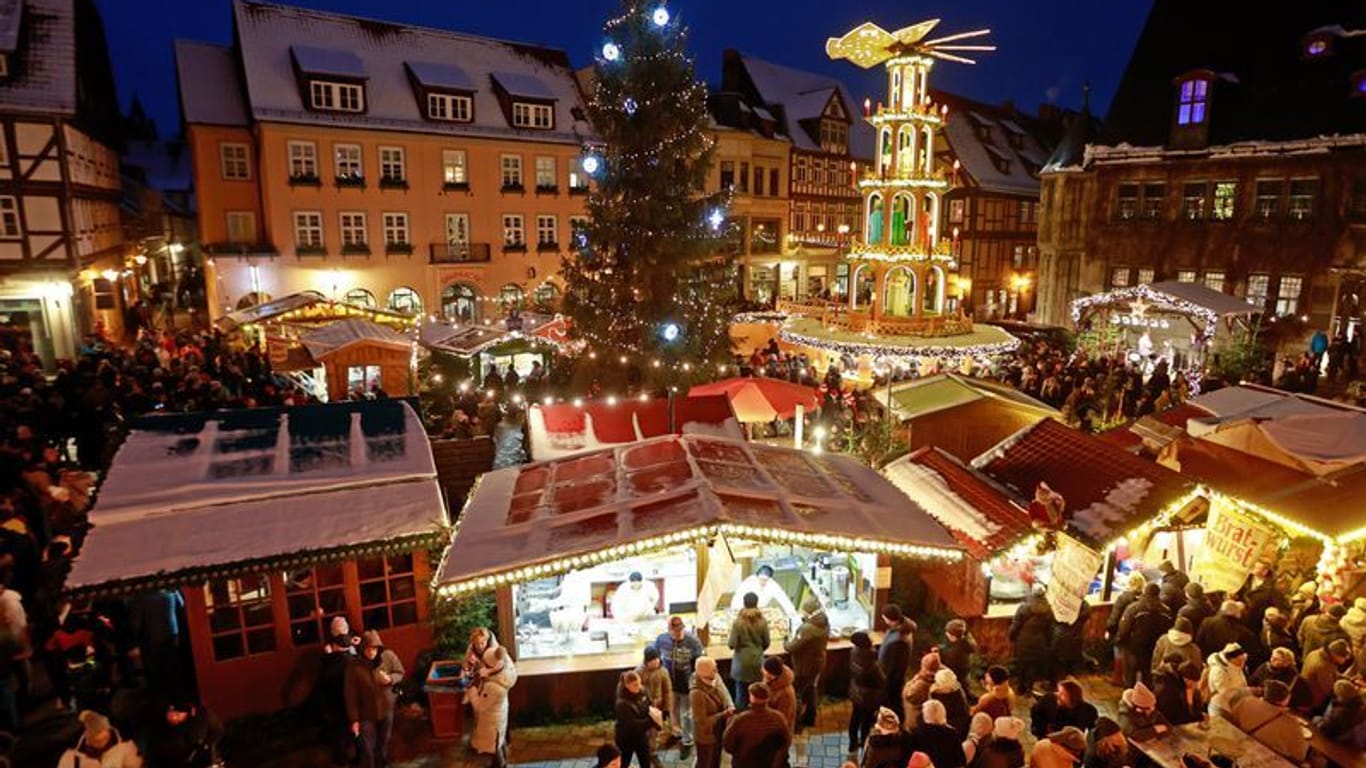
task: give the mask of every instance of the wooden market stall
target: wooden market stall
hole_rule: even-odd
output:
[[[1059,416],[1057,410],[1007,385],[976,377],[968,377],[952,373],[942,373],[893,385],[890,390],[879,388],[873,394],[885,408],[890,401],[893,416],[907,427],[910,448],[914,450],[934,445],[963,461],[968,461],[1007,437],[1041,420]]]
[[[926,563],[962,560],[962,546],[923,510],[875,472],[851,459],[699,435],[672,435],[493,472],[483,476],[461,514],[454,540],[436,577],[440,595],[451,597],[489,591],[495,593],[504,642],[518,657],[520,682],[512,691],[513,707],[559,712],[604,706],[613,699],[618,671],[639,664],[642,648],[664,632],[668,615],[681,615],[723,664],[731,657],[725,642],[739,595],[752,590],[766,595],[760,606],[769,620],[775,653],[794,625],[793,607],[814,596],[830,617],[836,648],[845,647],[852,631],[871,628],[890,587],[892,558],[909,558]],[[758,580],[760,567],[772,569],[771,583]]]
[[[692,397],[603,399],[547,404],[533,404],[528,409],[527,428],[532,459],[539,460],[559,458],[576,453],[672,434],[701,434],[738,439],[744,437],[729,400],[723,395]]]
[[[311,689],[328,621],[335,615],[347,615],[353,630],[376,629],[409,668],[433,640],[428,620],[429,548],[440,545],[447,516],[428,441],[417,414],[407,400],[380,400],[288,408],[160,416],[139,420],[114,458],[89,519],[93,525],[66,583],[76,597],[125,596],[176,589],[183,595],[195,675],[203,702],[226,719],[300,703]]]
[[[357,393],[365,395],[377,388],[392,396],[416,395],[414,363],[414,342],[410,337],[391,328],[365,319],[349,318],[307,331],[299,337],[299,342],[308,352],[312,359],[324,368],[329,401],[342,400]]]

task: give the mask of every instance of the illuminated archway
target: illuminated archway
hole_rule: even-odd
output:
[[[910,193],[900,192],[893,195],[891,210],[891,244],[896,245],[905,245],[911,243],[913,240],[916,217],[914,198]]]
[[[944,304],[946,275],[943,269],[938,266],[932,266],[926,273],[926,282],[923,293],[923,312],[928,313],[942,313]]]
[[[869,307],[876,290],[876,277],[870,265],[866,264],[859,264],[855,269],[852,280],[851,307],[855,309],[864,309]]]
[[[441,300],[442,313],[446,318],[465,323],[472,323],[477,321],[480,315],[479,308],[479,293],[476,287],[468,283],[457,282],[446,286],[443,290]]]
[[[883,242],[884,224],[885,215],[883,198],[881,193],[873,192],[867,199],[866,221],[867,243],[874,244]]]
[[[914,314],[916,290],[916,276],[910,269],[904,266],[899,266],[888,271],[885,280],[884,293],[883,316],[892,316],[909,317]]]

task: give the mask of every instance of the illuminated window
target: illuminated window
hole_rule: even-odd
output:
[[[1303,290],[1303,278],[1299,276],[1282,276],[1279,280],[1275,311],[1278,316],[1291,316],[1299,313],[1300,298]]]
[[[1236,212],[1236,195],[1237,187],[1236,182],[1228,181],[1222,181],[1213,183],[1213,204],[1211,212],[1213,220],[1229,220],[1233,218]]]
[[[357,181],[363,178],[362,165],[362,154],[360,145],[356,144],[334,144],[335,172],[338,179],[346,181]]]
[[[324,242],[323,238],[322,213],[314,211],[299,211],[294,213],[295,245],[300,248],[322,248]]]
[[[523,216],[519,214],[504,214],[502,219],[504,234],[504,247],[516,247],[523,246],[525,242],[524,235],[524,225]]]
[[[231,243],[254,243],[256,239],[256,224],[254,211],[229,211],[225,213],[226,218],[227,240]],[[4,198],[0,198],[0,213],[4,212]]]
[[[536,185],[538,189],[555,189],[557,186],[556,175],[556,163],[555,158],[542,156],[535,159]]]
[[[368,243],[366,220],[366,214],[362,212],[343,212],[339,214],[341,241],[343,248],[364,248]]]
[[[1284,185],[1281,179],[1258,179],[1255,186],[1254,213],[1255,218],[1266,220],[1278,217],[1281,211],[1282,197]]]
[[[1206,217],[1206,184],[1202,182],[1187,183],[1183,186],[1182,201],[1182,215],[1184,219],[1192,221],[1201,220]]]
[[[1178,270],[1177,275],[1177,281],[1183,283],[1196,283],[1196,270]]]
[[[291,178],[317,178],[317,152],[316,143],[309,141],[289,141],[288,148],[290,174]]]
[[[553,111],[551,106],[531,104],[522,102],[514,102],[513,107],[513,125],[517,127],[548,129],[553,126]]]
[[[423,305],[420,295],[414,290],[409,287],[398,287],[390,294],[388,302],[388,309],[405,314],[416,315],[421,314]]]
[[[381,386],[382,374],[380,366],[374,365],[347,366],[347,382],[348,392],[356,392],[367,393]]]
[[[1204,283],[1206,287],[1214,291],[1220,292],[1224,292],[1225,273],[1222,271],[1206,271],[1204,278]]]
[[[1111,269],[1111,278],[1110,283],[1112,288],[1121,288],[1129,286],[1130,270],[1127,266],[1125,267],[1115,267]]]
[[[377,301],[375,295],[369,290],[362,288],[352,288],[345,293],[344,297],[344,301],[349,304],[370,308],[377,308]]]
[[[342,564],[334,564],[290,571],[283,574],[290,626],[291,644],[296,647],[319,644],[326,635],[327,625],[333,616],[345,614],[347,608]],[[373,307],[373,296],[363,289],[354,289],[346,295],[348,303],[360,304],[351,297],[358,290],[368,297]]]
[[[558,241],[557,226],[557,217],[553,215],[537,215],[536,220],[537,244],[543,247],[552,247],[556,246]]]
[[[1117,186],[1114,216],[1116,220],[1126,221],[1136,218],[1138,210],[1139,188],[1138,184],[1126,183]]]
[[[1142,188],[1141,215],[1144,220],[1160,220],[1163,216],[1163,211],[1165,200],[1165,183],[1158,182],[1156,183],[1145,183]]]
[[[212,647],[215,660],[222,661],[250,655],[273,652],[276,648],[274,620],[268,577],[264,573],[212,581],[203,587],[208,616]]]
[[[1207,114],[1207,102],[1209,81],[1204,79],[1190,79],[1181,83],[1180,88],[1177,119],[1177,123],[1182,126],[1204,124]]]
[[[505,307],[516,308],[521,308],[525,299],[525,293],[521,287],[515,284],[507,284],[501,289],[499,297],[500,301]]]
[[[1291,179],[1289,187],[1289,194],[1287,214],[1289,218],[1299,220],[1309,219],[1312,215],[1317,186],[1317,179]]]
[[[466,154],[465,150],[443,150],[442,156],[443,162],[443,183],[455,185],[468,183],[468,176]]]
[[[1151,268],[1140,268],[1137,272],[1137,283],[1141,285],[1150,285],[1154,282],[1155,274],[1155,270]]]
[[[1266,274],[1250,274],[1247,280],[1245,298],[1259,310],[1265,307],[1268,298],[1270,281],[1270,276]]]

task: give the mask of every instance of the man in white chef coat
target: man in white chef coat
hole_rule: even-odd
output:
[[[627,582],[620,584],[611,598],[610,603],[613,618],[620,622],[634,622],[653,617],[657,614],[659,595],[658,590],[652,582],[646,582],[640,572],[634,571],[629,574]]]
[[[758,607],[762,609],[776,603],[791,619],[799,616],[798,612],[787,594],[773,578],[774,571],[769,565],[761,565],[754,574],[744,579],[735,589],[731,603],[731,609],[737,611],[743,608],[743,598],[746,593],[752,592],[758,596]]]

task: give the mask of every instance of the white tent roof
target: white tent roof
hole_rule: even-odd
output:
[[[1366,461],[1366,414],[1355,412],[1338,412],[1334,413],[1298,414],[1263,422],[1260,427],[1270,440],[1283,450],[1303,460],[1316,462],[1351,463]]]
[[[300,341],[316,360],[355,344],[366,343],[398,349],[412,348],[413,343],[412,339],[388,327],[360,318],[349,318],[307,332],[301,336]]]
[[[93,527],[66,583],[77,591],[183,583],[209,568],[248,568],[256,562],[353,547],[381,548],[430,536],[447,518],[428,441],[414,408],[399,399],[299,407],[153,417],[137,425],[115,457],[90,516]]]
[[[1148,285],[1151,290],[1186,301],[1211,310],[1220,315],[1245,315],[1258,311],[1256,306],[1242,299],[1211,289],[1199,283],[1168,281]]]

